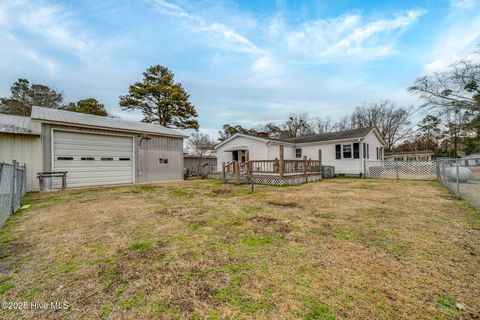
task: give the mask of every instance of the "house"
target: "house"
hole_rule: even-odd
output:
[[[10,162],[16,159],[20,164],[27,163],[27,191],[38,190],[37,172],[67,171],[67,187],[77,187],[154,182],[183,179],[183,140],[186,136],[178,132],[159,125],[128,121],[112,118],[39,107],[33,107],[31,117],[0,115],[0,162]]]
[[[364,173],[364,160],[383,160],[385,143],[374,127],[363,128],[301,137],[282,139],[272,139],[265,136],[253,136],[242,134],[236,134],[216,146],[217,154],[217,167],[222,169],[222,164],[227,164],[235,160],[241,163],[251,160],[275,160],[280,158],[282,153],[285,160],[300,160],[304,159],[319,160],[322,166],[334,166],[336,174],[347,175],[360,175]]]
[[[385,153],[384,160],[389,161],[432,161],[435,154],[433,151],[429,150],[424,150],[422,151],[417,151],[393,152],[389,152]]]

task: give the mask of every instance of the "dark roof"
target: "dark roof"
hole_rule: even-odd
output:
[[[322,134],[311,135],[307,136],[292,138],[280,139],[284,142],[299,143],[318,142],[322,141],[341,140],[346,139],[361,138],[366,136],[374,127],[366,127],[364,128],[354,129]]]

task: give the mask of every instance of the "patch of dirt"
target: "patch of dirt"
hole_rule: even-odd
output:
[[[188,207],[172,206],[174,207],[170,207],[159,209],[156,213],[171,217],[175,217],[186,218],[195,216],[199,214],[200,210],[196,208],[192,207]]]
[[[301,207],[301,206],[299,203],[291,201],[283,201],[271,200],[266,202],[268,203],[268,204],[276,206],[284,207],[288,208]]]
[[[279,234],[283,237],[292,231],[292,227],[287,223],[282,222],[275,218],[266,216],[254,216],[247,219],[251,224],[253,231],[257,234],[262,235],[266,235]]]
[[[229,194],[233,191],[230,189],[220,188],[222,189],[218,189],[213,191],[212,192],[217,195],[222,195]]]

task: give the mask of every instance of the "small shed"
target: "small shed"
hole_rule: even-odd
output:
[[[212,173],[217,171],[217,159],[216,155],[207,155],[203,156],[201,160],[198,155],[184,154],[184,165],[185,173],[189,175],[200,175],[203,173],[207,174]]]

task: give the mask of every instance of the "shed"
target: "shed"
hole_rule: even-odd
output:
[[[67,187],[78,187],[138,183],[177,180],[183,179],[183,140],[186,136],[174,130],[158,125],[128,121],[112,118],[78,113],[48,108],[34,107],[30,118],[18,117],[18,122],[30,123],[35,126],[37,139],[34,143],[41,147],[34,152],[34,159],[27,160],[27,169],[32,168],[34,177],[38,171],[67,171]],[[5,162],[15,159],[22,162],[15,153],[7,157],[1,157]],[[37,189],[36,183],[28,180],[29,191]],[[13,139],[17,139],[20,133],[12,133]]]

